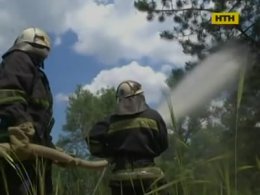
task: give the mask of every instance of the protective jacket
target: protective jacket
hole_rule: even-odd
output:
[[[153,162],[153,159],[158,156],[164,151],[166,150],[168,146],[167,129],[165,124],[158,112],[152,109],[147,106],[146,110],[142,112],[131,115],[113,115],[104,120],[100,122],[96,123],[90,131],[89,137],[87,141],[89,142],[90,152],[94,155],[101,157],[105,157],[112,158],[116,164],[117,168],[121,169],[125,169],[127,167],[123,167],[128,163],[143,162]]]
[[[36,135],[33,142],[48,146],[53,146],[51,140],[50,132],[54,122],[52,115],[52,106],[53,102],[48,80],[44,72],[41,70],[42,60],[36,57],[36,55],[17,50],[7,53],[3,56],[3,60],[0,67],[0,134],[2,135],[7,132],[7,127],[19,125],[24,122],[33,122],[36,131]],[[5,140],[1,139],[2,143]]]

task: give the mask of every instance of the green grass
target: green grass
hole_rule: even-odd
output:
[[[28,181],[30,183],[26,183],[27,193],[26,195],[36,195],[38,191],[39,192],[38,195],[45,195],[45,186],[42,184],[44,184],[45,176],[45,164],[43,160],[44,159],[38,158],[36,160],[35,169],[39,179],[39,185],[34,185],[30,180],[26,179],[26,178],[28,174],[22,162],[18,160],[15,153],[11,153],[11,155],[10,155],[6,153],[4,157],[4,158],[9,165],[16,171],[17,175],[20,179],[24,181]],[[5,173],[3,166],[3,162],[1,162],[0,166],[1,174],[2,180],[3,178],[6,194],[7,195],[11,194],[10,193],[8,190],[7,183],[6,175],[4,175],[9,173]]]

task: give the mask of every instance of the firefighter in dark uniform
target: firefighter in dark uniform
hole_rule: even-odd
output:
[[[160,168],[155,165],[154,158],[158,156],[168,148],[168,142],[167,129],[165,123],[159,113],[149,107],[146,103],[141,86],[138,82],[130,80],[121,82],[116,91],[117,105],[115,113],[108,117],[104,120],[96,123],[91,130],[86,140],[88,142],[90,151],[95,156],[108,158],[112,163],[112,174],[110,180],[110,187],[113,195],[142,195],[165,184],[164,178],[164,174]],[[164,195],[169,193],[162,190],[153,194],[157,194]]]
[[[52,96],[48,80],[43,70],[43,64],[50,51],[50,38],[44,31],[38,28],[27,28],[18,36],[13,45],[2,57],[2,62],[0,68],[0,143],[9,142],[14,149],[25,147],[29,143],[34,143],[50,147],[54,147],[50,133],[54,120],[52,117]],[[12,195],[39,194],[39,191],[45,191],[45,195],[52,195],[51,161],[43,159],[27,160],[22,157],[16,161],[12,162],[2,159],[0,161],[0,167],[2,171],[0,179],[0,194],[3,195],[7,194]]]

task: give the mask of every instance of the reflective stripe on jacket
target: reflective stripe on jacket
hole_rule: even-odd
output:
[[[30,104],[28,103],[34,104],[38,106],[40,106],[47,109],[50,105],[51,104],[47,101],[49,100],[39,99],[34,99],[27,96],[24,91],[19,90],[5,89],[0,89],[0,105],[3,104],[11,104],[15,102],[21,102],[25,104]]]

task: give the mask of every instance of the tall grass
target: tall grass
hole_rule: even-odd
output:
[[[35,172],[39,180],[38,182],[36,181],[32,181],[28,173],[26,168],[23,163],[19,158],[16,153],[12,152],[10,154],[6,153],[3,155],[4,159],[7,162],[3,162],[1,159],[0,168],[2,180],[4,182],[4,186],[6,195],[10,194],[8,185],[11,185],[12,189],[14,187],[12,184],[8,184],[8,179],[10,182],[10,176],[7,180],[8,174],[7,176],[8,172],[5,171],[5,166],[9,166],[16,172],[17,176],[23,183],[24,190],[26,191],[26,195],[44,195],[46,194],[45,189],[45,184],[44,186],[45,180],[45,170],[46,166],[45,161],[41,158],[36,158],[34,162],[35,162]],[[17,188],[22,186],[14,186],[17,187]]]
[[[238,158],[237,157],[238,153],[237,149],[238,141],[238,134],[239,116],[239,109],[241,104],[242,98],[243,93],[244,89],[245,74],[246,70],[247,69],[243,68],[240,73],[240,78],[238,84],[237,96],[236,111],[235,128],[235,133],[234,150],[234,168],[235,176],[234,180],[235,186],[235,195],[237,194],[238,183],[237,180],[237,174],[238,170],[237,163]]]

